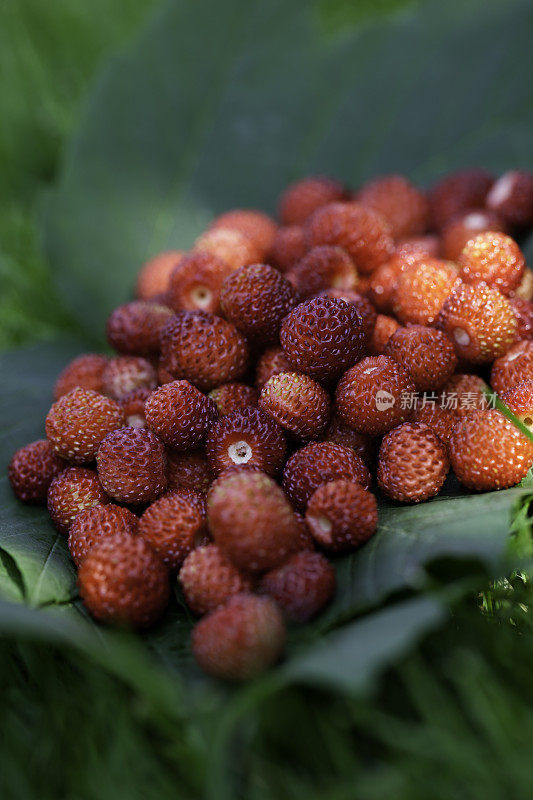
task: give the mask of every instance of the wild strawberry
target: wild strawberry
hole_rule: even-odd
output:
[[[280,197],[278,209],[280,220],[283,225],[301,225],[319,208],[326,205],[346,198],[346,190],[338,181],[325,177],[308,177],[294,183],[287,188]]]
[[[77,514],[69,529],[68,545],[71,556],[75,564],[79,567],[95,543],[107,537],[122,533],[134,535],[137,531],[139,520],[132,512],[125,508],[109,503],[106,505],[93,507],[84,509]]]
[[[452,410],[443,406],[438,402],[425,402],[421,401],[417,405],[412,420],[413,422],[422,423],[430,427],[442,442],[446,445],[449,443],[453,429],[458,419],[458,415]]]
[[[280,333],[280,342],[288,359],[297,371],[303,372],[320,381],[333,380],[363,356],[366,343],[366,332],[361,318],[353,305],[344,301],[323,297],[317,297],[297,306],[283,321]]]
[[[8,469],[8,477],[13,491],[21,502],[42,504],[46,502],[48,490],[52,480],[69,466],[58,456],[48,440],[37,440],[17,450],[11,459]]]
[[[230,269],[234,270],[246,265],[261,262],[264,253],[254,240],[240,231],[233,228],[223,227],[217,227],[207,231],[196,240],[193,251],[204,251],[213,255],[227,263]]]
[[[258,391],[260,391],[270,378],[279,374],[292,371],[292,367],[281,347],[273,347],[267,349],[259,358],[256,365],[256,371],[255,384]]]
[[[443,332],[424,326],[415,325],[407,327],[401,327],[393,333],[384,349],[384,354],[403,366],[410,374],[418,391],[436,390],[442,387],[450,378],[454,372],[457,365],[457,358],[455,354],[453,344]]]
[[[533,379],[533,342],[527,341],[523,341],[513,345],[504,355],[494,361],[491,373],[490,382],[493,389],[500,394],[512,388],[525,380]]]
[[[440,254],[440,240],[438,235],[434,234],[426,234],[417,236],[405,237],[401,237],[396,241],[395,256],[402,257],[421,254],[425,257],[439,258]]]
[[[388,175],[371,180],[362,187],[357,194],[357,201],[369,207],[383,215],[391,227],[394,238],[409,236],[424,233],[428,226],[429,210],[428,200],[425,195],[401,175]]]
[[[283,475],[283,488],[290,500],[298,511],[304,511],[312,494],[322,483],[342,479],[358,483],[367,489],[370,484],[370,474],[367,467],[361,458],[351,448],[329,442],[313,442],[295,452],[287,462]]]
[[[196,448],[204,443],[209,429],[219,416],[214,402],[211,398],[207,397],[186,380],[177,380],[160,387],[151,394],[145,405],[145,413],[147,425],[167,446],[177,450],[185,451]]]
[[[369,352],[375,356],[384,354],[386,345],[392,335],[400,326],[398,322],[392,317],[386,315],[378,314],[376,320],[373,333],[369,343]]]
[[[136,285],[136,296],[141,300],[152,300],[161,296],[166,293],[171,273],[184,255],[182,251],[172,250],[159,253],[144,264],[138,275]]]
[[[533,300],[533,272],[530,268],[526,267],[523,274],[519,287],[509,296],[529,300]]]
[[[380,265],[390,259],[394,251],[394,244],[389,224],[380,214],[360,204],[352,202],[350,203],[333,203],[317,210],[306,224],[306,240],[309,247],[320,245],[337,245],[343,248],[351,257],[358,272],[369,274]]]
[[[220,386],[214,389],[209,393],[209,397],[215,402],[219,415],[223,416],[237,411],[241,411],[250,406],[257,407],[258,397],[258,392],[253,388],[243,383],[231,382]]]
[[[157,386],[157,376],[154,368],[150,362],[144,358],[131,356],[118,356],[109,360],[103,372],[102,392],[115,400],[119,400],[134,390],[143,387],[152,390]]]
[[[222,550],[216,544],[208,544],[192,551],[186,558],[179,572],[179,581],[186,603],[193,613],[200,615],[208,613],[225,604],[232,597],[240,593],[252,591],[251,581],[237,569]]]
[[[442,232],[442,253],[444,258],[451,261],[457,261],[467,243],[477,235],[487,231],[504,231],[505,227],[501,218],[494,212],[482,209],[472,209],[458,215],[448,222]]]
[[[412,265],[399,275],[393,295],[393,312],[403,325],[410,323],[422,325],[431,325],[436,319],[445,301],[460,283],[456,267],[450,263],[433,259],[429,259]]]
[[[264,575],[259,585],[260,593],[271,597],[283,611],[288,619],[294,622],[301,623],[307,622],[314,617],[324,608],[334,595],[336,584],[335,570],[325,557],[317,552],[305,551],[292,555],[285,563]]]
[[[62,472],[53,479],[48,490],[47,505],[52,522],[59,532],[67,534],[72,523],[79,512],[90,507],[104,505],[110,502],[110,498],[106,494],[95,471],[81,467],[70,467]]]
[[[477,364],[491,362],[506,352],[515,339],[517,330],[517,321],[509,301],[496,289],[492,289],[483,283],[473,286],[462,283],[453,292],[444,303],[437,320],[437,327],[444,331],[453,342],[458,357],[468,362]]]
[[[333,299],[342,300],[351,304],[360,316],[362,321],[367,343],[371,340],[376,322],[377,318],[377,314],[374,307],[367,297],[357,292],[349,290],[329,289],[321,293],[321,295]]]
[[[143,356],[158,355],[160,348],[161,332],[173,313],[172,310],[166,306],[151,302],[137,300],[118,307],[111,314],[107,322],[106,329],[107,340],[111,347],[121,354]]]
[[[369,288],[367,294],[370,301],[379,312],[386,313],[390,313],[392,309],[394,295],[400,274],[410,266],[428,258],[424,253],[416,253],[408,256],[395,254],[391,259],[377,268],[369,277]]]
[[[232,324],[216,316],[202,312],[178,312],[168,324],[163,337],[162,354],[162,365],[177,379],[187,379],[202,391],[209,391],[223,383],[238,379],[245,373],[248,360],[248,347],[244,338]]]
[[[506,406],[531,430],[533,429],[533,378],[517,384],[512,388],[502,394],[501,399]]]
[[[451,465],[459,481],[468,488],[480,491],[487,491],[508,488],[520,482],[526,475],[533,462],[533,442],[520,432],[516,426],[495,408],[480,412],[473,412],[463,417],[454,428],[449,447]]]
[[[378,518],[376,497],[369,491],[358,484],[347,480],[341,479],[323,483],[311,496],[306,513],[306,521],[317,543],[328,552],[337,553],[353,551],[366,542],[376,531]]]
[[[305,438],[313,438],[319,436],[328,421],[330,408],[330,399],[326,390],[310,377],[301,373],[289,372],[276,375],[269,379],[262,390],[259,399],[259,407],[271,417],[288,432],[298,437]]]
[[[153,501],[166,489],[166,458],[163,444],[151,430],[126,427],[109,434],[102,442],[97,453],[98,478],[108,495],[119,502],[135,504]]]
[[[451,218],[464,211],[484,207],[486,197],[494,182],[494,177],[482,169],[475,168],[460,170],[449,175],[434,185],[429,195],[433,224],[438,229],[442,229]]]
[[[190,451],[187,453],[173,452],[167,452],[167,491],[171,492],[179,488],[184,488],[193,490],[201,494],[206,493],[212,481],[212,477],[206,457],[201,451]]]
[[[373,435],[383,434],[410,418],[412,411],[409,403],[403,400],[416,392],[415,384],[406,369],[387,356],[366,357],[345,373],[339,382],[336,392],[336,411],[341,421],[358,432]]]
[[[215,610],[198,622],[192,633],[192,651],[197,662],[204,672],[217,678],[232,681],[242,681],[256,677],[277,661],[282,654],[285,642],[285,631],[282,616],[276,605],[270,598],[242,593],[231,598],[226,605]]]
[[[533,339],[533,304],[531,301],[518,297],[509,298],[509,300],[517,321],[517,333],[516,335],[517,341],[529,340]]]
[[[523,228],[529,226],[533,223],[533,174],[523,171],[514,170],[505,173],[494,183],[486,198],[487,208],[499,214],[510,227],[517,228]]]
[[[167,493],[151,504],[144,512],[139,521],[138,533],[148,543],[170,570],[176,571],[196,545],[202,542],[206,533],[204,502],[202,496],[187,489],[178,489],[171,493]]]
[[[141,387],[130,392],[118,401],[122,409],[127,426],[144,428],[146,427],[145,410],[145,404],[152,392],[146,387]]]
[[[168,303],[176,311],[204,311],[218,314],[220,306],[220,292],[223,281],[232,272],[232,268],[224,261],[211,253],[200,251],[193,251],[182,258],[171,274],[169,281],[168,294]]]
[[[274,220],[266,214],[260,211],[251,209],[236,209],[224,213],[218,216],[209,226],[209,230],[221,228],[226,228],[236,230],[250,238],[265,255],[270,251],[275,238],[278,226]]]
[[[262,572],[273,568],[284,562],[289,554],[298,550],[300,541],[300,526],[288,501],[282,490],[273,480],[263,473],[251,470],[241,470],[218,479],[211,487],[207,500],[208,525],[215,542],[229,557],[238,568],[248,572]]]
[[[279,227],[273,242],[268,259],[268,263],[270,263],[282,272],[286,272],[300,260],[304,256],[307,249],[305,239],[304,230],[301,226],[292,226]]]
[[[104,538],[93,546],[81,565],[78,574],[78,585],[82,601],[93,617],[102,622],[140,629],[151,627],[160,619],[169,601],[170,591],[168,571],[152,549],[141,537],[123,533]]]
[[[304,516],[300,512],[294,511],[298,523],[300,534],[298,552],[303,551],[314,551],[315,547],[315,543],[312,535]]]
[[[352,448],[362,459],[367,466],[372,466],[375,454],[375,442],[373,438],[367,435],[359,433],[348,427],[334,414],[321,440],[331,442]]]
[[[329,288],[348,290],[355,288],[357,281],[357,271],[351,258],[341,247],[324,245],[311,248],[304,257],[296,263],[289,274],[289,278],[299,293],[304,298],[311,297]]]
[[[97,354],[90,353],[88,354],[80,355],[67,365],[57,379],[54,388],[54,399],[57,400],[64,395],[76,388],[81,388],[95,391],[102,392],[102,378],[104,369],[108,361],[107,357]]]
[[[467,283],[475,283],[482,281],[491,287],[499,290],[506,295],[519,286],[525,267],[525,259],[519,247],[512,238],[502,233],[489,231],[477,235],[467,242],[459,258],[460,276]]]
[[[220,300],[222,311],[225,317],[250,340],[259,345],[271,344],[277,341],[281,320],[298,304],[298,296],[289,281],[274,268],[264,264],[256,264],[237,269],[223,283]]]
[[[232,465],[247,464],[256,466],[273,477],[279,472],[284,463],[286,448],[286,441],[281,427],[267,414],[257,408],[250,407],[225,416],[211,427],[207,440],[207,456],[211,470],[216,476]]]
[[[100,444],[107,434],[123,426],[125,421],[121,406],[112,400],[94,391],[77,388],[54,403],[48,413],[45,426],[47,438],[59,456],[72,463],[81,464],[93,461]]]
[[[391,431],[384,437],[379,452],[377,478],[380,489],[391,499],[402,502],[418,503],[438,494],[447,476],[449,465],[446,447],[431,428],[423,423],[416,422],[403,424]]]
[[[478,375],[457,373],[453,375],[443,388],[440,405],[452,411],[456,417],[461,417],[473,410],[484,410],[488,404],[484,390],[487,386]]]

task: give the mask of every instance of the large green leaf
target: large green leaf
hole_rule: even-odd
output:
[[[145,258],[166,247],[187,247],[213,214],[233,206],[250,205],[272,210],[276,195],[291,178],[309,171],[330,172],[355,185],[378,172],[402,171],[421,182],[430,181],[446,170],[474,162],[502,171],[512,165],[533,168],[530,140],[533,106],[527,79],[533,65],[530,41],[533,7],[525,0],[456,0],[428,2],[378,23],[345,14],[339,31],[324,25],[323,4],[301,0],[221,0],[173,1],[148,29],[134,48],[113,61],[98,82],[66,158],[64,171],[49,208],[45,242],[58,285],[76,313],[91,331],[100,331],[110,308],[129,294],[136,271]]]

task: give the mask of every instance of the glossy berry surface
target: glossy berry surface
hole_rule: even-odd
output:
[[[264,575],[259,585],[259,592],[271,597],[289,620],[293,622],[304,623],[316,616],[327,604],[335,593],[336,581],[335,570],[326,558],[319,553],[307,550],[293,555],[282,565]]]
[[[505,354],[495,360],[492,366],[490,381],[492,387],[497,393],[502,393],[512,388],[519,383],[525,380],[533,379],[533,343],[529,341],[525,341],[515,344],[506,351]]]
[[[187,489],[178,489],[171,493],[167,493],[151,504],[143,513],[139,521],[138,533],[148,543],[170,570],[177,571],[187,556],[203,539],[206,534],[204,501],[201,496]]]
[[[184,453],[169,450],[167,453],[167,491],[171,492],[178,488],[185,488],[193,490],[202,494],[206,493],[212,481],[212,476],[206,456],[202,451],[191,451]]]
[[[151,394],[145,405],[145,414],[148,427],[170,448],[184,451],[196,448],[204,443],[210,428],[219,416],[214,401],[206,396],[186,380],[179,380],[165,384]]]
[[[505,173],[494,182],[486,198],[486,204],[488,208],[498,213],[511,228],[522,228],[533,224],[533,174],[525,171],[512,170]]]
[[[193,550],[186,558],[179,572],[179,581],[186,603],[194,614],[203,615],[210,612],[223,605],[232,597],[240,593],[251,591],[252,585],[250,579],[237,569],[222,550],[216,544],[208,544]]]
[[[194,251],[183,257],[173,271],[170,277],[167,295],[169,305],[176,311],[204,311],[218,314],[220,305],[220,292],[223,281],[232,272],[232,268],[224,261],[211,253],[200,251]]]
[[[357,194],[357,201],[381,213],[390,225],[395,238],[415,235],[424,233],[428,226],[429,214],[429,204],[425,195],[401,175],[388,175],[371,180],[362,187]]]
[[[330,397],[324,388],[318,383],[307,375],[295,372],[289,372],[276,375],[268,380],[261,392],[259,399],[259,408],[267,414],[289,433],[301,438],[314,438],[319,436],[328,422],[330,411]]]
[[[258,398],[258,392],[254,388],[243,383],[235,382],[231,382],[222,385],[214,389],[209,393],[209,397],[213,400],[217,408],[218,413],[221,417],[237,411],[241,411],[250,406],[257,406]]]
[[[434,323],[446,300],[460,283],[459,275],[455,266],[448,262],[440,261],[436,259],[428,259],[412,265],[399,275],[393,295],[393,311],[399,321],[404,325],[410,323],[422,325],[430,325]]]
[[[13,491],[19,500],[23,502],[41,504],[46,502],[49,487],[53,479],[69,466],[59,457],[48,440],[37,440],[17,450],[12,457],[8,467],[8,477]]]
[[[415,388],[419,391],[435,390],[441,388],[451,377],[457,365],[457,359],[452,342],[442,331],[423,326],[414,325],[400,328],[393,333],[384,349],[384,354],[393,359],[407,370],[415,383]]]
[[[53,479],[49,487],[47,498],[47,506],[52,522],[60,533],[67,534],[77,514],[85,509],[109,503],[110,499],[104,490],[95,471],[82,467],[69,467]]]
[[[377,501],[372,493],[357,483],[342,479],[328,482],[319,486],[310,498],[305,517],[316,543],[327,552],[336,553],[344,553],[353,551],[363,544],[376,532],[378,518]]]
[[[423,501],[438,494],[450,469],[445,445],[430,427],[420,422],[403,424],[391,431],[384,437],[379,451],[377,479],[380,489],[390,498],[400,502],[415,503]]]
[[[218,475],[230,466],[245,464],[257,467],[269,475],[274,476],[279,473],[284,463],[286,448],[286,441],[281,427],[267,414],[258,408],[249,407],[241,411],[234,412],[225,416],[211,427],[207,440],[206,452],[212,473]]]
[[[126,427],[109,434],[102,442],[97,453],[97,462],[98,476],[106,492],[114,499],[120,502],[136,504],[155,500],[166,488],[166,458],[163,444],[151,430]]]
[[[519,247],[512,238],[500,232],[488,231],[477,235],[466,244],[459,257],[460,275],[465,282],[474,284],[481,281],[494,288],[498,289],[506,295],[519,286],[525,267],[525,259]]]
[[[412,421],[422,423],[430,427],[442,442],[446,445],[449,443],[454,427],[458,420],[458,415],[454,410],[442,406],[440,402],[426,402],[425,405],[422,399],[415,410]]]
[[[71,556],[78,568],[93,546],[102,539],[119,534],[136,534],[139,520],[132,512],[125,508],[109,503],[105,505],[91,507],[81,511],[77,514],[69,530],[68,545]]]

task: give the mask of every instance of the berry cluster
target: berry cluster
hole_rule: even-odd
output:
[[[371,485],[393,502],[419,503],[439,494],[451,466],[462,485],[475,491],[500,489],[519,483],[533,463],[533,443],[499,411],[487,406],[484,388],[488,381],[525,425],[533,428],[533,278],[514,236],[533,224],[533,176],[514,170],[496,180],[482,169],[455,172],[424,193],[398,174],[372,180],[353,193],[335,179],[310,177],[291,185],[279,199],[279,223],[259,210],[232,210],[218,217],[189,250],[160,253],[143,266],[137,280],[137,299],[115,308],[107,323],[107,338],[116,355],[85,354],[72,361],[57,379],[54,402],[45,420],[46,438],[23,447],[12,458],[8,473],[15,495],[26,503],[46,503],[53,523],[65,536],[78,572],[79,593],[88,610],[98,620],[141,629],[156,623],[166,609],[174,577],[192,614],[200,617],[192,636],[192,652],[206,673],[234,681],[253,677],[281,657],[287,622],[302,623],[314,617],[335,593],[335,571],[327,556],[355,551],[376,532],[379,508]]]

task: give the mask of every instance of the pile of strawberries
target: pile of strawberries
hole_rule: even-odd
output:
[[[13,491],[23,502],[46,503],[54,526],[65,535],[78,572],[80,597],[96,620],[142,629],[157,623],[166,609],[174,576],[192,613],[201,617],[192,634],[192,653],[206,673],[232,680],[251,678],[282,656],[286,621],[302,623],[314,617],[335,593],[335,570],[326,556],[354,551],[375,534],[378,515],[373,479],[382,494],[400,503],[422,502],[439,494],[450,468],[468,490],[495,490],[518,484],[533,462],[533,442],[486,399],[487,383],[527,426],[533,421],[533,276],[514,237],[533,225],[533,176],[514,170],[497,179],[479,168],[448,175],[426,194],[396,174],[371,181],[353,194],[335,180],[309,177],[290,186],[280,197],[279,224],[259,210],[235,210],[219,216],[188,252],[163,252],[149,261],[137,277],[137,299],[115,309],[107,322],[107,340],[117,355],[83,354],[66,367],[55,384],[55,401],[46,418],[46,439],[29,444],[14,455],[8,470]]]

